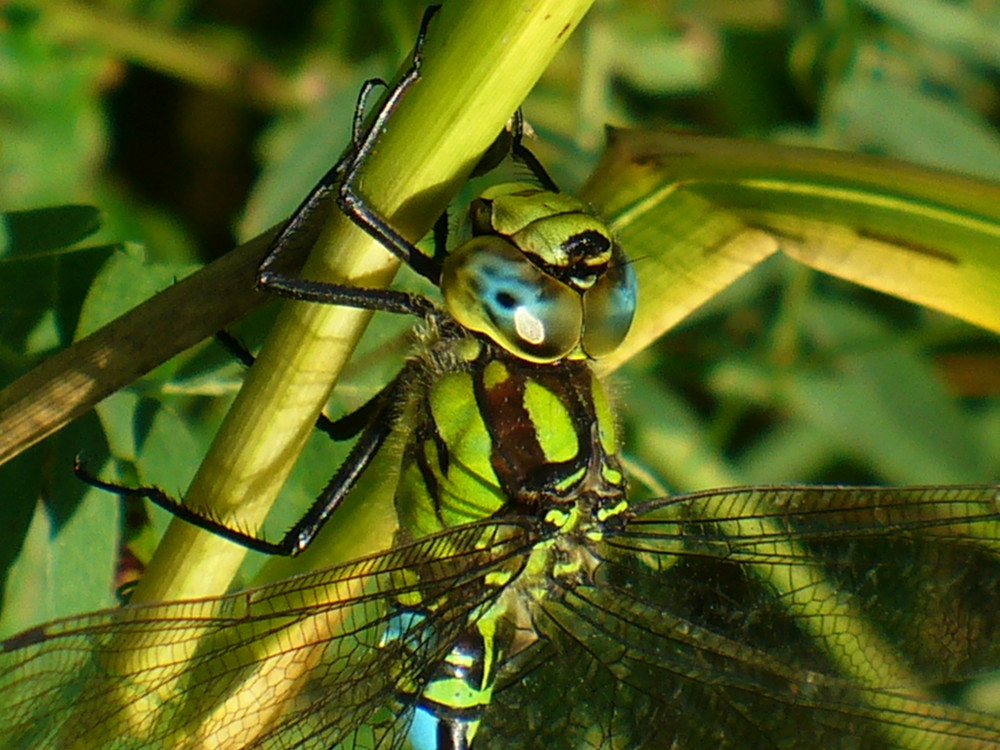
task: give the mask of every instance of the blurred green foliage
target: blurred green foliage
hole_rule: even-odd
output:
[[[309,3],[225,2],[20,0],[0,6],[0,210],[13,211],[67,203],[99,206],[104,224],[98,235],[65,234],[30,268],[10,248],[0,258],[2,378],[8,383],[49,353],[287,215],[347,143],[357,89],[368,76],[390,77],[410,48],[422,1],[315,0]],[[994,335],[774,259],[709,304],[614,379],[630,454],[677,490],[726,484],[813,481],[893,483],[996,481],[1000,475],[1000,345]],[[526,104],[525,112],[538,137],[531,146],[568,191],[580,186],[600,154],[604,124],[645,128],[684,127],[704,132],[878,153],[1000,180],[999,11],[983,4],[939,1],[600,0]],[[47,618],[112,604],[120,532],[140,558],[148,554],[165,521],[85,490],[70,475],[71,454],[83,450],[104,474],[182,492],[240,380],[239,367],[208,342],[163,366],[74,425],[0,469],[4,497],[0,566],[8,572],[0,629],[5,633]],[[398,363],[374,355],[390,341],[404,342],[408,321],[393,320],[373,332],[330,408],[334,414],[357,405],[387,381]],[[320,488],[342,454],[319,438],[311,443],[270,524],[273,537]],[[237,328],[251,346],[258,344],[272,311],[265,311]]]

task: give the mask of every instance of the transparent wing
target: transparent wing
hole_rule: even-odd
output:
[[[31,630],[0,644],[0,724],[4,748],[262,748],[401,747],[410,716],[405,702],[467,624],[487,607],[498,592],[482,581],[490,571],[515,570],[523,563],[524,533],[518,526],[482,523],[465,526],[400,549],[335,568],[215,599],[123,608],[62,620]],[[400,601],[434,615],[399,620]]]
[[[507,664],[477,740],[477,748],[525,747],[594,748],[989,748],[1000,746],[1000,718],[949,704],[958,680],[1000,667],[1000,522],[997,487],[874,489],[785,487],[714,491],[645,503],[604,535],[597,548],[602,560],[591,584],[557,590],[535,611],[535,624],[543,638]]]

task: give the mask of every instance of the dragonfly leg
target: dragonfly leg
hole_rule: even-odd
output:
[[[267,291],[299,300],[387,311],[427,318],[439,315],[433,304],[420,296],[391,290],[377,290],[317,282],[286,275],[275,270],[274,264],[296,235],[325,212],[331,194],[338,191],[356,175],[360,165],[370,153],[386,119],[409,87],[419,79],[423,47],[429,23],[441,6],[431,6],[424,12],[410,68],[389,92],[371,125],[362,135],[367,100],[375,89],[387,85],[380,79],[369,79],[362,87],[353,119],[351,147],[313,189],[276,236],[258,270],[258,286]],[[92,475],[78,460],[74,469],[80,479],[96,487],[125,496],[146,499],[189,523],[253,550],[268,554],[294,556],[307,547],[371,462],[393,430],[406,392],[404,385],[412,374],[412,366],[405,366],[396,378],[360,409],[334,422],[323,417],[317,426],[337,441],[361,434],[345,461],[307,512],[278,542],[272,542],[229,526],[185,505],[155,486],[129,487],[103,481]],[[419,256],[426,263],[433,262],[411,245],[392,244],[391,233],[385,238],[391,249],[412,266],[420,262],[412,259]],[[253,357],[233,339],[224,334],[219,338],[225,346],[246,364],[252,363]]]
[[[275,554],[294,556],[307,548],[371,463],[395,428],[402,414],[418,365],[410,360],[391,382],[361,409],[372,409],[373,417],[368,424],[344,461],[312,505],[275,546]]]
[[[510,151],[514,159],[528,167],[543,189],[556,193],[560,192],[558,187],[534,153],[523,144],[524,132],[524,119],[520,107],[511,119],[511,140]]]
[[[439,284],[441,267],[446,250],[446,240],[448,232],[447,211],[441,214],[434,226],[435,254],[430,260],[393,228],[390,223],[364,200],[354,189],[354,180],[360,168],[362,152],[359,147],[358,158],[348,168],[339,187],[337,199],[339,207],[353,221],[388,248],[413,270],[435,284]],[[492,170],[509,154],[529,168],[536,179],[544,189],[559,193],[558,187],[535,155],[523,144],[524,122],[522,113],[519,108],[512,117],[508,129],[500,134],[473,171],[473,176],[479,176]],[[370,153],[374,140],[370,134],[365,143],[365,154]]]
[[[250,549],[273,554],[280,554],[272,550],[273,545],[244,532],[229,527],[214,519],[186,506],[156,486],[144,486],[132,487],[102,480],[88,470],[82,457],[78,454],[74,459],[74,472],[78,479],[92,486],[124,497],[148,500],[177,517],[193,525],[211,532]]]
[[[419,79],[424,43],[430,22],[441,6],[434,5],[427,8],[422,19],[410,67],[394,87],[390,88],[385,100],[367,130],[362,127],[367,100],[374,89],[385,84],[381,79],[369,79],[362,87],[355,112],[352,129],[352,142],[350,148],[324,176],[299,206],[272,242],[258,270],[257,286],[261,289],[297,299],[365,307],[370,306],[362,303],[353,304],[346,287],[307,281],[276,271],[274,266],[283,249],[291,244],[294,236],[325,213],[329,198],[335,195],[338,204],[352,220],[386,245],[388,249],[417,272],[435,282],[439,275],[438,267],[364,203],[350,185],[355,179],[362,164],[373,149],[387,119],[407,90]],[[351,207],[356,204],[361,207],[356,210]]]
[[[529,168],[535,178],[543,189],[556,193],[560,192],[557,185],[537,158],[523,143],[525,132],[525,121],[522,111],[519,107],[510,119],[507,125],[483,155],[472,172],[473,177],[485,175],[497,167],[509,155]]]
[[[375,88],[380,87],[388,89],[389,85],[384,79],[378,78],[372,78],[366,80],[363,84],[358,96],[352,123],[352,144],[355,150],[359,149],[365,134],[364,127],[365,112],[367,111],[368,100],[372,92]]]
[[[315,428],[326,434],[333,440],[339,442],[356,437],[365,427],[373,421],[386,392],[393,385],[390,383],[383,387],[379,392],[360,407],[334,420],[321,413],[316,420]],[[253,354],[235,337],[225,330],[220,330],[215,335],[217,341],[236,359],[247,368],[251,367],[256,360]]]
[[[266,279],[262,284],[262,288],[271,293],[294,300],[336,305],[408,315],[424,318],[435,315],[437,311],[433,303],[422,296],[395,290],[373,289],[303,279],[274,272],[262,272],[259,279]]]
[[[421,315],[425,312],[420,302],[401,292],[382,293],[343,285],[305,280],[276,271],[274,265],[282,250],[292,242],[293,236],[318,219],[332,196],[344,214],[382,244],[415,272],[437,285],[446,245],[447,213],[441,215],[435,225],[435,254],[429,258],[401,234],[356,191],[355,183],[364,163],[373,150],[387,119],[406,92],[419,78],[428,26],[439,6],[431,6],[425,12],[415,46],[410,68],[389,92],[369,128],[364,129],[364,115],[371,92],[377,87],[387,85],[380,79],[368,79],[360,92],[353,122],[351,148],[313,189],[275,238],[259,268],[257,282],[259,288],[282,296],[301,300]],[[558,188],[538,159],[523,143],[524,121],[519,109],[512,118],[509,127],[499,136],[475,169],[474,174],[482,174],[494,168],[508,153],[529,168],[543,188],[558,193]]]
[[[384,388],[358,411],[366,413],[369,417],[360,436],[347,457],[313,504],[279,541],[273,542],[231,527],[214,518],[185,505],[156,486],[131,487],[101,480],[88,470],[79,455],[74,462],[74,472],[79,479],[94,487],[126,497],[145,499],[189,523],[249,549],[269,555],[294,556],[306,549],[370,464],[394,430],[405,402],[416,365],[408,363],[391,383]],[[333,431],[330,436],[338,440],[350,437],[349,431],[354,430],[357,411],[329,424]]]

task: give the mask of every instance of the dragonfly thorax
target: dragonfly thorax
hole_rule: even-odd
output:
[[[597,509],[616,505],[624,496],[625,480],[618,462],[615,424],[607,396],[585,360],[565,361],[560,368],[527,362],[485,342],[463,337],[455,339],[444,338],[420,359],[426,371],[420,379],[431,386],[411,403],[413,434],[405,452],[396,501],[401,533],[410,538],[419,538],[452,526],[486,518],[514,515],[542,519],[553,509],[566,512],[583,498]]]

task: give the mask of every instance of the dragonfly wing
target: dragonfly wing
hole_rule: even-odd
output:
[[[489,607],[498,590],[485,584],[483,577],[506,566],[518,567],[525,547],[518,526],[480,524],[462,527],[374,557],[213,600],[170,603],[106,611],[44,625],[0,643],[0,726],[4,726],[5,748],[258,748],[401,747],[411,715],[407,704],[429,668],[444,656],[470,620]],[[435,613],[433,617],[400,618],[401,602]]]
[[[508,664],[480,730],[480,747],[697,748],[933,747],[982,748],[1000,744],[1000,717],[945,704],[943,684],[1000,666],[1000,574],[997,487],[885,489],[783,488],[718,491],[647,503],[600,544],[601,564],[590,585],[567,586],[538,607],[534,623],[543,637],[535,653]]]

